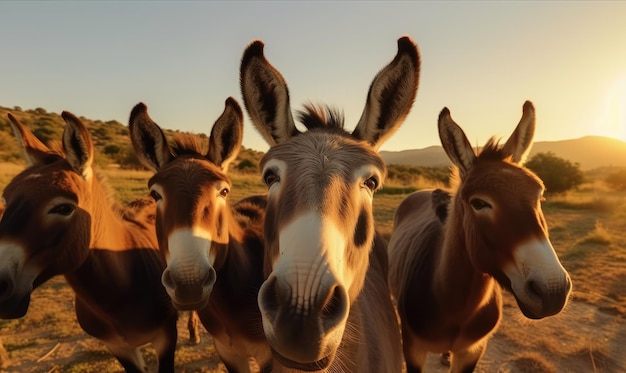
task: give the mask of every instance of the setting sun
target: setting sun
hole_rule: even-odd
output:
[[[626,142],[626,73],[614,82],[608,91],[605,99],[603,111],[596,124],[595,129],[596,134],[615,138]]]

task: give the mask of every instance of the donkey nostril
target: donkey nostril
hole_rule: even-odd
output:
[[[543,294],[541,287],[541,286],[534,281],[533,280],[529,280],[526,284],[526,291],[530,296],[534,298],[541,299]]]
[[[0,300],[3,300],[9,297],[10,297],[13,292],[14,284],[10,279],[4,279],[0,281]]]
[[[327,330],[332,328],[341,322],[348,311],[348,302],[346,293],[341,286],[335,286],[326,301],[322,306],[321,315],[325,326]]]
[[[274,314],[278,310],[279,306],[277,288],[276,284],[277,280],[273,275],[272,277],[268,278],[262,286],[259,292],[259,305],[262,311],[267,313]]]
[[[166,268],[163,273],[162,276],[162,284],[168,289],[174,289],[175,287],[175,283],[172,277],[172,275],[170,270]]]
[[[203,281],[203,286],[206,287],[211,287],[215,284],[216,280],[216,274],[215,269],[211,267],[209,270],[204,282]]]

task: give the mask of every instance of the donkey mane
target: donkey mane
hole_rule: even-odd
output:
[[[477,160],[490,161],[502,161],[509,162],[512,158],[512,154],[507,154],[503,151],[504,145],[501,145],[499,140],[495,137],[491,137],[478,153]],[[448,178],[450,187],[449,190],[454,191],[458,190],[458,188],[461,182],[459,170],[457,166],[453,165],[452,164],[449,178]]]
[[[127,218],[127,217],[135,215],[135,208],[131,206],[127,206],[123,205],[116,199],[115,195],[115,191],[111,185],[108,178],[101,169],[97,167],[93,167],[94,173],[96,178],[100,184],[103,190],[105,197],[107,203],[118,216],[125,220],[134,220],[131,218]]]
[[[185,155],[205,157],[208,151],[208,144],[206,140],[196,135],[187,133],[176,133],[174,136],[174,143],[172,147],[173,152],[175,157]]]
[[[478,156],[479,159],[483,160],[504,161],[508,159],[506,158],[511,158],[511,155],[504,153],[503,150],[504,146],[499,144],[499,140],[494,137],[491,137],[480,152]]]
[[[48,165],[65,158],[66,155],[61,141],[55,140],[51,140],[46,144],[50,150],[41,160],[41,162],[46,165]]]
[[[340,132],[345,132],[344,127],[344,115],[340,110],[326,105],[316,105],[309,103],[304,105],[304,110],[298,111],[298,118],[303,125],[309,130],[321,128],[326,129],[334,129],[342,131]]]

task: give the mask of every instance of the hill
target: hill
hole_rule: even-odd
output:
[[[626,167],[626,142],[606,137],[594,136],[588,136],[577,139],[534,143],[530,155],[551,151],[559,157],[578,163],[583,171],[604,167]],[[60,139],[65,123],[59,114],[47,112],[43,107],[25,111],[18,107],[10,109],[0,106],[0,161],[21,161],[22,158],[11,130],[9,121],[6,114],[10,112],[33,131],[44,142]],[[96,161],[101,164],[117,163],[123,167],[134,168],[140,167],[130,143],[128,126],[113,120],[107,121],[88,119],[80,116],[92,135],[97,152]],[[387,164],[429,167],[449,167],[450,163],[441,146],[432,146],[427,148],[398,151],[380,151]],[[257,166],[262,153],[249,149],[243,148],[234,166],[244,172],[258,172]],[[177,131],[164,130],[169,138]],[[206,138],[205,134],[198,134]]]
[[[22,162],[22,156],[14,137],[7,114],[9,112],[25,125],[40,139],[47,144],[53,142],[60,141],[65,124],[60,114],[50,113],[42,108],[38,108],[30,110],[22,110],[19,106],[11,109],[0,106],[0,161],[9,162]],[[85,124],[93,139],[96,150],[96,163],[101,165],[118,164],[124,168],[142,168],[136,157],[130,141],[128,126],[114,120],[106,121],[90,119],[80,116],[81,121]],[[263,153],[253,150],[242,148],[238,158],[232,166],[244,172],[258,172],[258,161]],[[170,140],[176,131],[164,129],[166,135]],[[208,137],[204,134],[199,134],[204,140],[208,142]]]
[[[532,145],[530,156],[540,153],[552,152],[559,157],[578,163],[583,171],[604,167],[626,167],[626,142],[612,138],[597,136],[586,136],[581,138],[568,140],[536,142]],[[399,151],[381,151],[382,158],[389,164],[400,164],[404,165],[436,167],[451,165],[441,146],[432,146],[428,148]]]

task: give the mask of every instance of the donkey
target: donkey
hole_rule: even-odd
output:
[[[559,313],[566,304],[571,288],[570,276],[561,265],[548,238],[548,228],[541,209],[544,186],[537,176],[521,165],[529,150],[535,131],[535,109],[528,100],[523,107],[523,115],[515,131],[502,147],[492,137],[477,156],[462,130],[452,119],[448,108],[443,108],[438,121],[439,135],[445,152],[458,170],[458,187],[451,199],[441,190],[425,190],[416,192],[405,198],[397,208],[394,219],[394,229],[389,242],[389,281],[401,319],[404,353],[408,372],[422,372],[427,353],[451,353],[451,372],[471,372],[484,353],[488,338],[497,328],[502,312],[501,287],[511,291],[524,315],[534,320]],[[440,209],[447,204],[447,212]]]
[[[402,123],[412,107],[418,86],[420,59],[417,45],[408,37],[401,37],[396,57],[378,73],[371,84],[362,117],[351,134],[343,129],[343,114],[330,108],[307,105],[298,118],[308,130],[301,133],[296,127],[290,110],[288,89],[283,76],[264,58],[262,41],[253,41],[244,52],[240,68],[240,82],[245,105],[253,123],[271,147],[261,160],[262,177],[269,190],[264,231],[266,254],[264,263],[266,279],[259,292],[258,300],[266,336],[271,346],[277,369],[340,372],[399,372],[402,368],[401,341],[398,321],[388,286],[386,242],[375,230],[372,209],[373,194],[381,187],[386,173],[385,163],[377,152],[378,148]]]
[[[141,202],[133,209],[125,209],[117,205],[105,180],[94,168],[94,147],[88,131],[80,120],[68,112],[63,112],[62,116],[66,123],[62,140],[63,151],[55,151],[45,145],[14,117],[9,114],[13,130],[28,164],[27,168],[12,179],[3,192],[3,201],[6,207],[0,223],[0,318],[19,318],[25,315],[29,307],[31,291],[53,276],[63,274],[75,293],[75,309],[78,322],[84,331],[103,342],[127,372],[145,372],[147,368],[138,347],[152,342],[158,356],[158,372],[173,372],[177,329],[177,313],[159,280],[165,265],[159,250],[153,223],[149,222],[149,216],[154,214],[155,204]]]
[[[243,133],[243,112],[234,98],[227,98],[224,111],[212,127],[208,149],[202,146],[201,139],[193,135],[177,135],[174,145],[169,145],[164,132],[149,116],[145,104],[139,103],[132,111],[129,122],[131,140],[139,159],[154,172],[148,183],[151,195],[157,203],[157,234],[160,248],[167,260],[167,267],[163,273],[162,282],[177,309],[197,310],[202,323],[213,338],[215,347],[221,359],[230,372],[250,372],[248,357],[254,358],[264,372],[271,369],[271,351],[263,332],[260,312],[256,301],[259,288],[264,281],[262,232],[266,201],[266,196],[255,196],[244,199],[231,208],[227,198],[232,185],[227,173],[228,166],[239,154]]]

